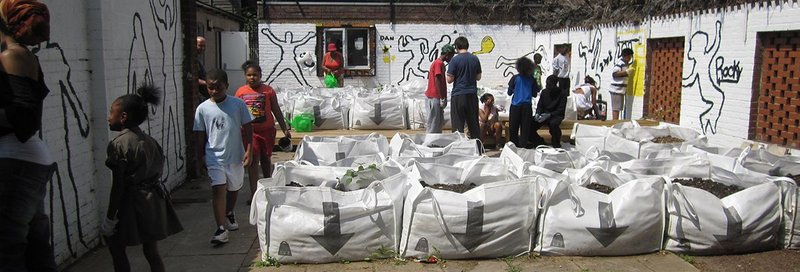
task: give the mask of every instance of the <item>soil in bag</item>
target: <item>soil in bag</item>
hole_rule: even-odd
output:
[[[684,139],[679,138],[671,136],[664,136],[660,137],[656,137],[651,140],[654,143],[663,143],[661,144],[670,143],[681,143],[685,141]]]
[[[594,183],[588,184],[590,185],[584,186],[588,189],[593,190],[606,194],[608,194],[612,192],[614,188],[600,184]]]
[[[450,191],[458,193],[463,193],[470,190],[471,189],[472,189],[478,186],[477,185],[473,183],[467,184],[436,184],[430,185],[424,182],[425,181],[420,181],[421,185],[424,187],[429,187],[434,189]]]
[[[705,190],[711,193],[717,197],[721,199],[737,192],[741,191],[743,188],[736,186],[722,184],[708,179],[694,178],[689,179],[675,179],[671,181],[674,183],[678,183],[685,186],[688,186]]]
[[[288,184],[285,186],[292,187],[306,187],[304,186],[303,185],[293,181]]]

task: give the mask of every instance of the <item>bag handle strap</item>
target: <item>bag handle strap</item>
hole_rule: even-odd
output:
[[[425,194],[428,194],[431,200],[432,209],[434,216],[445,234],[450,234],[452,235],[445,235],[449,242],[455,247],[458,243],[454,239],[454,238],[445,221],[444,222],[443,214],[441,210],[441,207],[437,199],[434,197],[432,189],[428,188],[425,188],[426,191]]]
[[[672,183],[672,189],[675,193],[680,195],[685,203],[687,208],[687,212],[691,219],[696,221],[698,217],[696,210],[693,205],[688,199],[688,198],[685,193],[683,186],[679,184]],[[674,210],[677,203],[677,197],[679,196],[675,196],[676,201],[672,203]]]

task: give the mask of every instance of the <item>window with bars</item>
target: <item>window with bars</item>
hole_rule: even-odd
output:
[[[324,55],[328,52],[328,44],[334,43],[338,51],[342,53],[344,62],[345,74],[352,76],[375,76],[376,40],[376,32],[374,27],[363,27],[339,26],[337,27],[317,27],[317,50],[318,63],[322,63]],[[322,69],[319,65],[317,71],[318,76],[322,76]]]

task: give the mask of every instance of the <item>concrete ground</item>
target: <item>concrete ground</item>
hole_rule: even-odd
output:
[[[168,271],[216,272],[225,271],[415,271],[700,271],[675,254],[663,252],[644,255],[620,257],[545,257],[527,256],[501,260],[448,260],[443,264],[423,264],[410,261],[382,260],[363,262],[321,264],[285,265],[278,267],[267,267],[259,260],[260,252],[255,227],[249,224],[249,206],[244,205],[250,190],[243,189],[236,208],[237,218],[240,224],[240,230],[231,232],[230,242],[217,248],[208,243],[215,226],[212,217],[209,183],[205,180],[193,180],[186,183],[173,193],[173,201],[179,217],[184,227],[184,231],[159,242],[160,251]],[[100,247],[77,261],[65,270],[71,272],[100,271],[113,271],[112,261],[106,247]],[[149,267],[141,251],[141,246],[127,248],[133,271],[149,271]],[[281,161],[293,158],[293,153],[275,152],[274,161]],[[491,151],[486,155],[497,156],[499,151]]]

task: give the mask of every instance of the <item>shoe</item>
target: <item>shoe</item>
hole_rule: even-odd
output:
[[[228,230],[218,228],[214,233],[210,242],[213,244],[217,245],[226,243],[229,241],[228,236],[229,233]]]
[[[239,226],[237,222],[236,223],[235,215],[233,212],[229,212],[226,216],[227,220],[228,230],[233,231],[235,231],[239,229]]]

